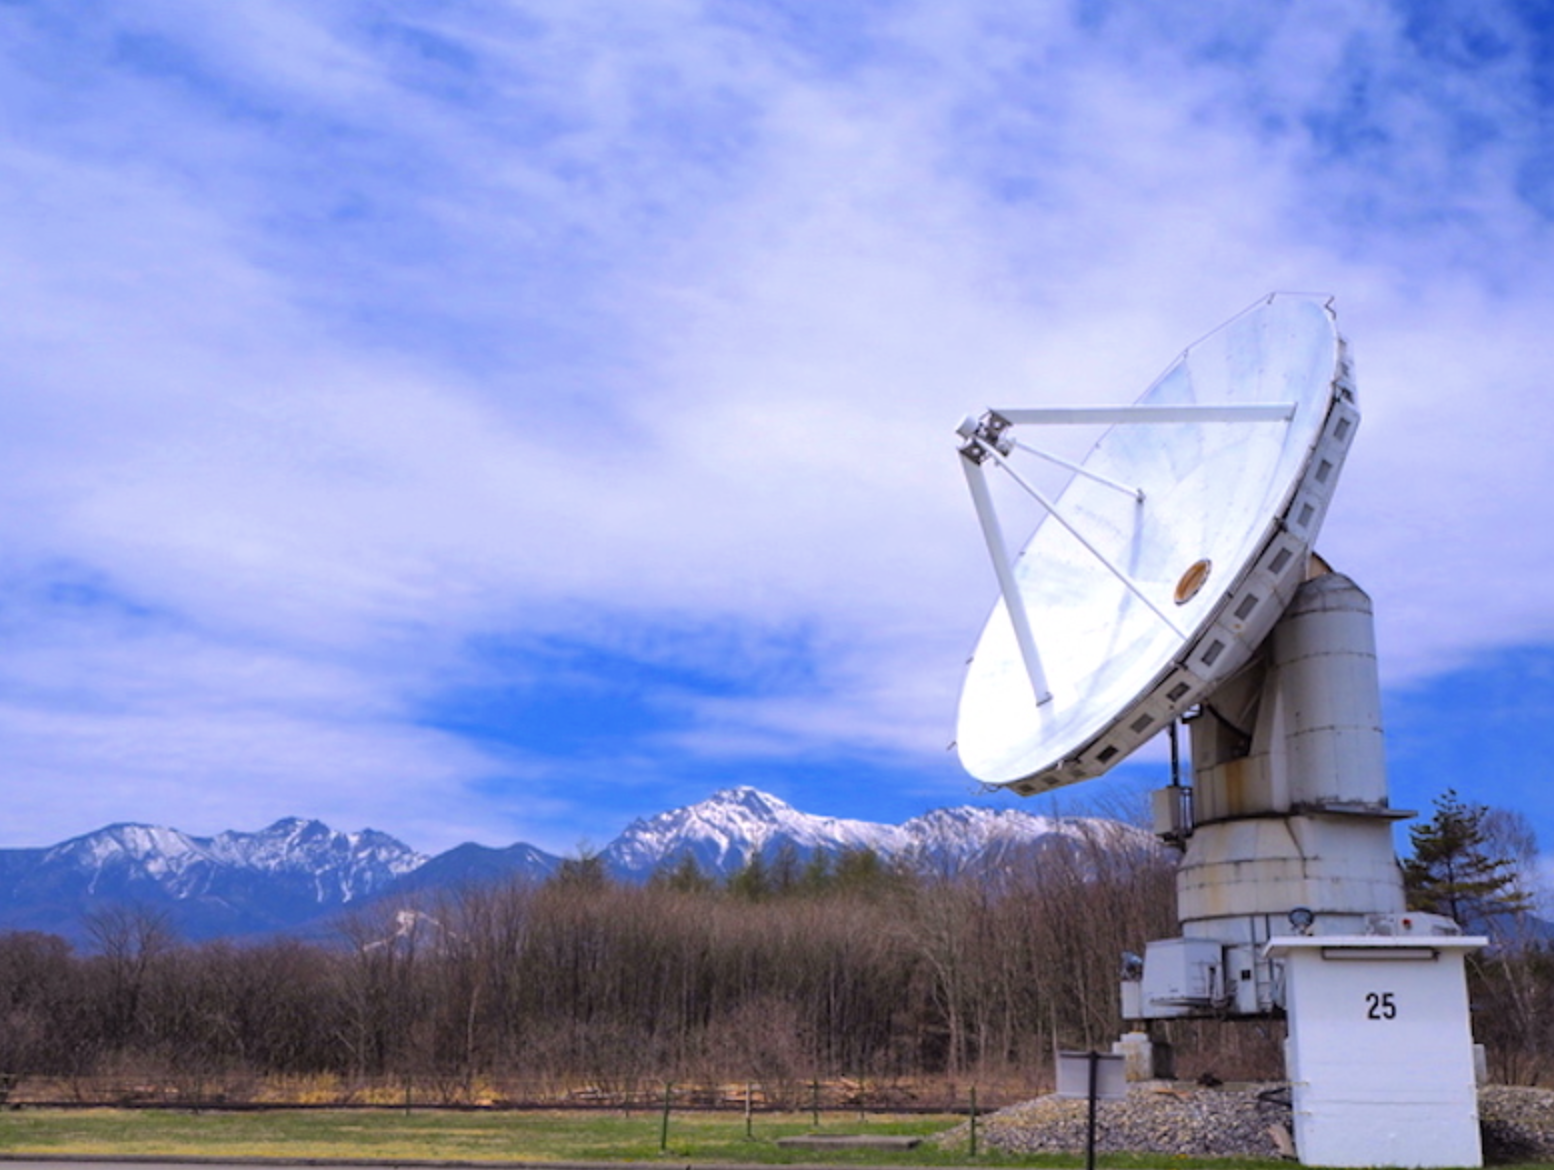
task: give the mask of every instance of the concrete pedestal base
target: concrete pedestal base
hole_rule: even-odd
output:
[[[1267,955],[1283,959],[1289,1032],[1286,1048],[1287,1074],[1292,1086],[1295,1143],[1301,1163],[1312,1166],[1471,1167],[1482,1166],[1472,1039],[1469,1026],[1464,957],[1488,941],[1480,937],[1334,935],[1271,939]]]
[[[1172,1079],[1174,1075],[1174,1053],[1170,1044],[1153,1039],[1146,1031],[1133,1031],[1125,1034],[1111,1046],[1113,1054],[1123,1056],[1126,1081],[1131,1082],[1141,1082]]]

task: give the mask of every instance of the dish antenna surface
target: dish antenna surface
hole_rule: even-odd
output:
[[[1133,406],[996,409],[961,424],[961,458],[1003,592],[970,661],[959,708],[957,746],[964,767],[977,779],[1027,794],[1097,776],[1116,764],[1246,664],[1295,594],[1358,420],[1346,351],[1329,302],[1309,297],[1276,294],[1188,348]],[[987,480],[989,468],[1005,471],[1046,513],[1018,556],[1012,560]],[[1046,426],[1110,424],[1080,465],[1065,462],[1016,437]],[[1062,463],[1075,473],[1054,500],[1040,491],[1011,463],[1016,451]]]

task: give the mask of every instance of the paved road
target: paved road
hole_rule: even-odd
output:
[[[0,1170],[105,1170],[112,1167],[132,1167],[136,1170],[188,1170],[192,1166],[218,1166],[225,1170],[274,1170],[278,1167],[302,1166],[315,1167],[349,1167],[355,1170],[368,1170],[372,1168],[435,1167],[453,1168],[470,1167],[492,1170],[497,1167],[522,1165],[525,1170],[629,1170],[633,1163],[533,1162],[529,1163],[445,1160],[379,1160],[327,1158],[266,1159],[259,1161],[225,1158],[134,1156],[105,1156],[97,1158],[0,1154]],[[722,1167],[697,1163],[697,1170],[761,1170],[750,1165]],[[665,1170],[665,1163],[640,1163]],[[816,1167],[820,1170],[838,1170],[834,1167]],[[799,1170],[791,1165],[783,1170]]]
[[[504,1167],[520,1167],[524,1170],[634,1170],[669,1170],[676,1164],[662,1161],[644,1162],[482,1161],[447,1159],[442,1160],[319,1158],[278,1158],[251,1160],[236,1158],[183,1156],[175,1157],[142,1155],[98,1156],[7,1154],[0,1153],[0,1170],[110,1170],[121,1167],[137,1170],[188,1170],[192,1166],[216,1166],[226,1170],[275,1170],[279,1167],[338,1167],[353,1170],[396,1170],[409,1167],[492,1170]],[[696,1170],[764,1170],[760,1166],[749,1164],[696,1163]],[[835,1165],[788,1164],[782,1170],[839,1170]]]
[[[411,1167],[476,1168],[491,1170],[505,1166],[521,1166],[526,1170],[628,1170],[635,1165],[666,1170],[665,1163],[502,1162],[459,1160],[380,1160],[333,1158],[279,1158],[254,1161],[232,1158],[171,1157],[137,1155],[96,1157],[0,1154],[0,1170],[107,1170],[114,1167],[131,1167],[135,1170],[188,1170],[192,1166],[218,1166],[225,1170],[274,1170],[278,1167],[348,1167],[354,1170],[367,1170]],[[698,1162],[696,1170],[762,1170],[749,1164],[723,1167]],[[833,1166],[814,1170],[838,1170]],[[800,1170],[795,1165],[783,1170]]]
[[[224,1170],[273,1170],[277,1167],[296,1166],[337,1166],[358,1168],[437,1167],[465,1167],[480,1166],[488,1170],[505,1164],[450,1161],[377,1161],[338,1159],[268,1159],[261,1161],[195,1157],[173,1158],[142,1156],[103,1157],[97,1158],[2,1155],[0,1161],[2,1170],[105,1170],[110,1167],[132,1167],[136,1170],[189,1170],[189,1166],[206,1165],[220,1166]],[[603,1166],[585,1166],[574,1164],[567,1170],[606,1170]],[[563,1164],[534,1164],[536,1170],[540,1167],[562,1169]]]
[[[106,1170],[111,1167],[132,1167],[136,1170],[188,1170],[189,1166],[211,1165],[227,1170],[269,1170],[290,1166],[371,1168],[438,1167],[452,1168],[473,1167],[490,1170],[496,1167],[522,1165],[525,1170],[629,1170],[630,1163],[535,1162],[530,1163],[445,1160],[381,1160],[326,1158],[265,1159],[260,1161],[224,1158],[133,1156],[107,1156],[96,1158],[68,1156],[0,1155],[0,1170]],[[761,1170],[750,1165],[722,1167],[698,1163],[697,1170]],[[664,1163],[641,1163],[664,1170]],[[817,1167],[816,1170],[836,1170],[836,1167]],[[784,1170],[799,1170],[790,1165]]]

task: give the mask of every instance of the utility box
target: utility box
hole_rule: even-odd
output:
[[[1192,788],[1184,786],[1173,785],[1151,791],[1153,830],[1156,835],[1168,841],[1181,842],[1191,834],[1193,825]]]
[[[1272,990],[1268,979],[1259,977],[1266,971],[1266,964],[1261,964],[1255,947],[1249,944],[1229,946],[1225,947],[1225,991],[1236,1015],[1249,1016],[1265,1013],[1271,1006]]]
[[[1213,939],[1177,938],[1152,941],[1147,944],[1142,984],[1141,1018],[1167,1018],[1192,1016],[1224,1004],[1226,1000],[1224,976],[1224,945]]]
[[[1302,1163],[1317,1166],[1474,1167],[1482,1165],[1473,1054],[1464,968],[1465,954],[1487,944],[1483,937],[1341,935],[1276,938],[1267,943],[1266,955],[1283,960],[1289,1025],[1286,1053],[1287,1075],[1291,1083],[1296,1149]]]

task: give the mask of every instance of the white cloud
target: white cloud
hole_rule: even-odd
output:
[[[718,19],[689,4],[489,5],[475,14],[150,6],[78,34],[9,25],[23,51],[95,70],[90,105],[66,99],[0,149],[1,368],[17,391],[0,408],[8,474],[0,532],[18,573],[87,565],[104,591],[167,618],[125,620],[89,656],[33,645],[0,665],[8,743],[25,758],[30,802],[10,823],[17,844],[90,827],[141,795],[148,809],[191,793],[237,825],[301,810],[356,824],[349,810],[391,790],[394,827],[434,844],[441,810],[466,800],[459,833],[489,811],[492,837],[524,835],[525,815],[491,778],[529,776],[526,800],[559,801],[528,761],[416,726],[416,708],[442,685],[485,669],[461,655],[469,638],[560,635],[672,660],[675,641],[632,643],[655,624],[805,632],[815,650],[807,684],[687,701],[672,740],[697,757],[873,751],[907,761],[943,751],[962,660],[993,589],[948,437],[958,416],[994,402],[1133,398],[1184,344],[1273,287],[1331,290],[1359,354],[1365,424],[1323,546],[1376,597],[1389,677],[1416,678],[1497,646],[1550,638],[1554,603],[1533,587],[1551,551],[1533,523],[1548,472],[1541,350],[1550,297],[1548,226],[1516,197],[1527,102],[1520,46],[1472,71],[1421,59],[1385,5],[1326,5],[1251,24],[1212,4],[1171,15],[1121,7],[1092,27],[991,6],[906,5],[831,40],[812,39],[757,4]],[[15,110],[48,110],[71,70],[19,70],[7,85]],[[243,755],[248,782],[201,789]]]

